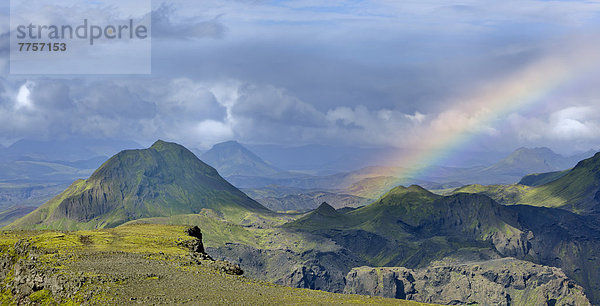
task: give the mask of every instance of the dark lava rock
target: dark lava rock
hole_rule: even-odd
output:
[[[202,234],[200,228],[197,226],[192,226],[194,227],[190,227],[185,230],[188,235],[197,239],[190,241],[185,241],[179,244],[183,246],[188,248],[192,253],[197,253],[206,254],[202,240]]]
[[[189,256],[192,262],[196,264],[200,264],[206,263],[210,266],[221,272],[232,275],[243,275],[244,271],[240,267],[239,265],[235,264],[225,261],[218,261],[214,260],[211,256],[206,253],[204,247],[202,240],[202,236],[201,229],[197,226],[186,228],[185,232],[190,236],[196,238],[195,240],[189,241],[178,242],[178,244],[182,246],[187,248],[190,252]]]

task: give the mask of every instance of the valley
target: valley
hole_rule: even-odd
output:
[[[0,2],[0,90],[0,305],[407,305],[600,306],[600,31],[600,1],[562,0],[479,1],[255,1],[77,0],[43,1],[12,0]],[[49,44],[21,31],[45,28],[74,30],[71,36]],[[128,36],[117,35],[127,23]]]

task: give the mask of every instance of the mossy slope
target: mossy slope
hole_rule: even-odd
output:
[[[193,238],[184,234],[184,226],[156,225],[132,225],[109,229],[69,232],[47,231],[5,231],[0,233],[0,259],[8,259],[0,272],[4,277],[0,282],[0,302],[4,305],[32,303],[47,304],[79,304],[83,303],[120,305],[133,303],[156,304],[303,304],[319,305],[334,304],[369,304],[422,305],[419,303],[355,295],[344,295],[280,286],[239,276],[227,275],[215,269],[207,262],[198,263],[190,262],[187,250],[176,243]],[[28,287],[28,282],[17,285],[14,277],[28,280],[32,274],[34,287]]]

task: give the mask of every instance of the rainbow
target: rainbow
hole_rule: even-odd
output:
[[[417,179],[425,175],[430,168],[457,153],[470,141],[481,135],[481,131],[490,128],[490,124],[518,110],[533,106],[546,100],[552,93],[577,75],[581,75],[583,70],[591,70],[590,57],[579,54],[568,58],[562,57],[544,59],[526,67],[506,80],[491,83],[491,88],[487,88],[465,99],[451,103],[449,109],[431,120],[427,126],[405,140],[402,146],[415,149],[408,151],[404,151],[396,156],[392,160],[384,161],[389,165],[396,165],[400,170],[393,176],[404,179]]]

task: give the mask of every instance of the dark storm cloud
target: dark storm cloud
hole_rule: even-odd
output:
[[[34,136],[50,130],[57,135],[101,135],[151,141],[158,136],[204,146],[230,138],[257,143],[332,143],[364,145],[402,145],[402,135],[430,126],[438,118],[446,118],[455,113],[470,119],[469,110],[456,109],[455,104],[482,88],[493,88],[497,81],[509,78],[538,60],[562,52],[566,54],[573,38],[597,30],[599,5],[591,2],[565,1],[510,0],[499,2],[463,1],[456,3],[445,1],[336,1],[324,5],[306,0],[279,2],[210,0],[200,2],[184,1],[154,2],[153,30],[153,75],[147,78],[78,78],[52,80],[33,77],[6,80],[0,119],[7,123],[0,131],[13,138]],[[582,114],[595,113],[593,84],[584,84],[587,90],[573,90],[576,95],[550,101],[535,114],[510,114],[507,127],[496,127],[491,123],[482,128],[493,142],[504,147],[547,142],[567,146],[570,137],[582,139],[588,145],[597,140],[588,133],[600,119]],[[590,91],[585,98],[577,95]]]
[[[302,101],[295,97],[285,93],[282,89],[271,86],[259,86],[247,84],[238,89],[239,98],[232,110],[232,114],[237,117],[242,117],[251,118],[256,121],[264,124],[277,123],[293,126],[314,127],[325,126],[325,116],[314,108],[312,105]]]
[[[340,105],[355,107],[361,105],[399,109],[408,113],[440,110],[440,101],[471,90],[478,82],[510,73],[531,59],[545,54],[545,41],[551,34],[531,30],[531,26],[521,29],[496,29],[475,25],[454,24],[448,27],[427,24],[439,17],[431,13],[415,24],[410,20],[383,18],[379,24],[371,20],[344,20],[330,21],[326,24],[320,21],[294,26],[268,21],[286,19],[286,15],[268,16],[265,21],[241,25],[235,16],[224,15],[222,21],[231,25],[230,38],[218,42],[206,41],[190,44],[185,48],[170,49],[165,42],[155,55],[154,72],[166,75],[174,73],[192,78],[208,80],[224,76],[284,88],[293,95],[309,103],[322,112]],[[237,36],[251,31],[248,39],[238,39]]]
[[[62,110],[66,111],[74,109],[74,103],[70,95],[70,89],[68,85],[63,82],[55,80],[39,80],[36,84],[30,94],[29,98],[33,101],[35,101],[35,105],[40,108],[47,110]]]
[[[90,81],[74,79],[42,79],[10,82],[0,79],[0,101],[1,140],[24,137],[29,138],[67,138],[72,136],[122,138],[150,141],[156,138],[183,139],[191,138],[201,143],[197,138],[200,134],[208,138],[212,134],[217,135],[219,140],[233,136],[223,124],[218,125],[227,117],[227,109],[218,102],[207,86],[186,79],[164,80],[142,80],[133,78],[116,80],[109,79]]]
[[[156,115],[156,104],[141,99],[137,94],[132,92],[126,87],[115,84],[112,82],[99,82],[91,85],[85,95],[79,99],[80,106],[86,109],[85,112],[110,117],[121,117],[127,119],[140,119],[151,118]]]

